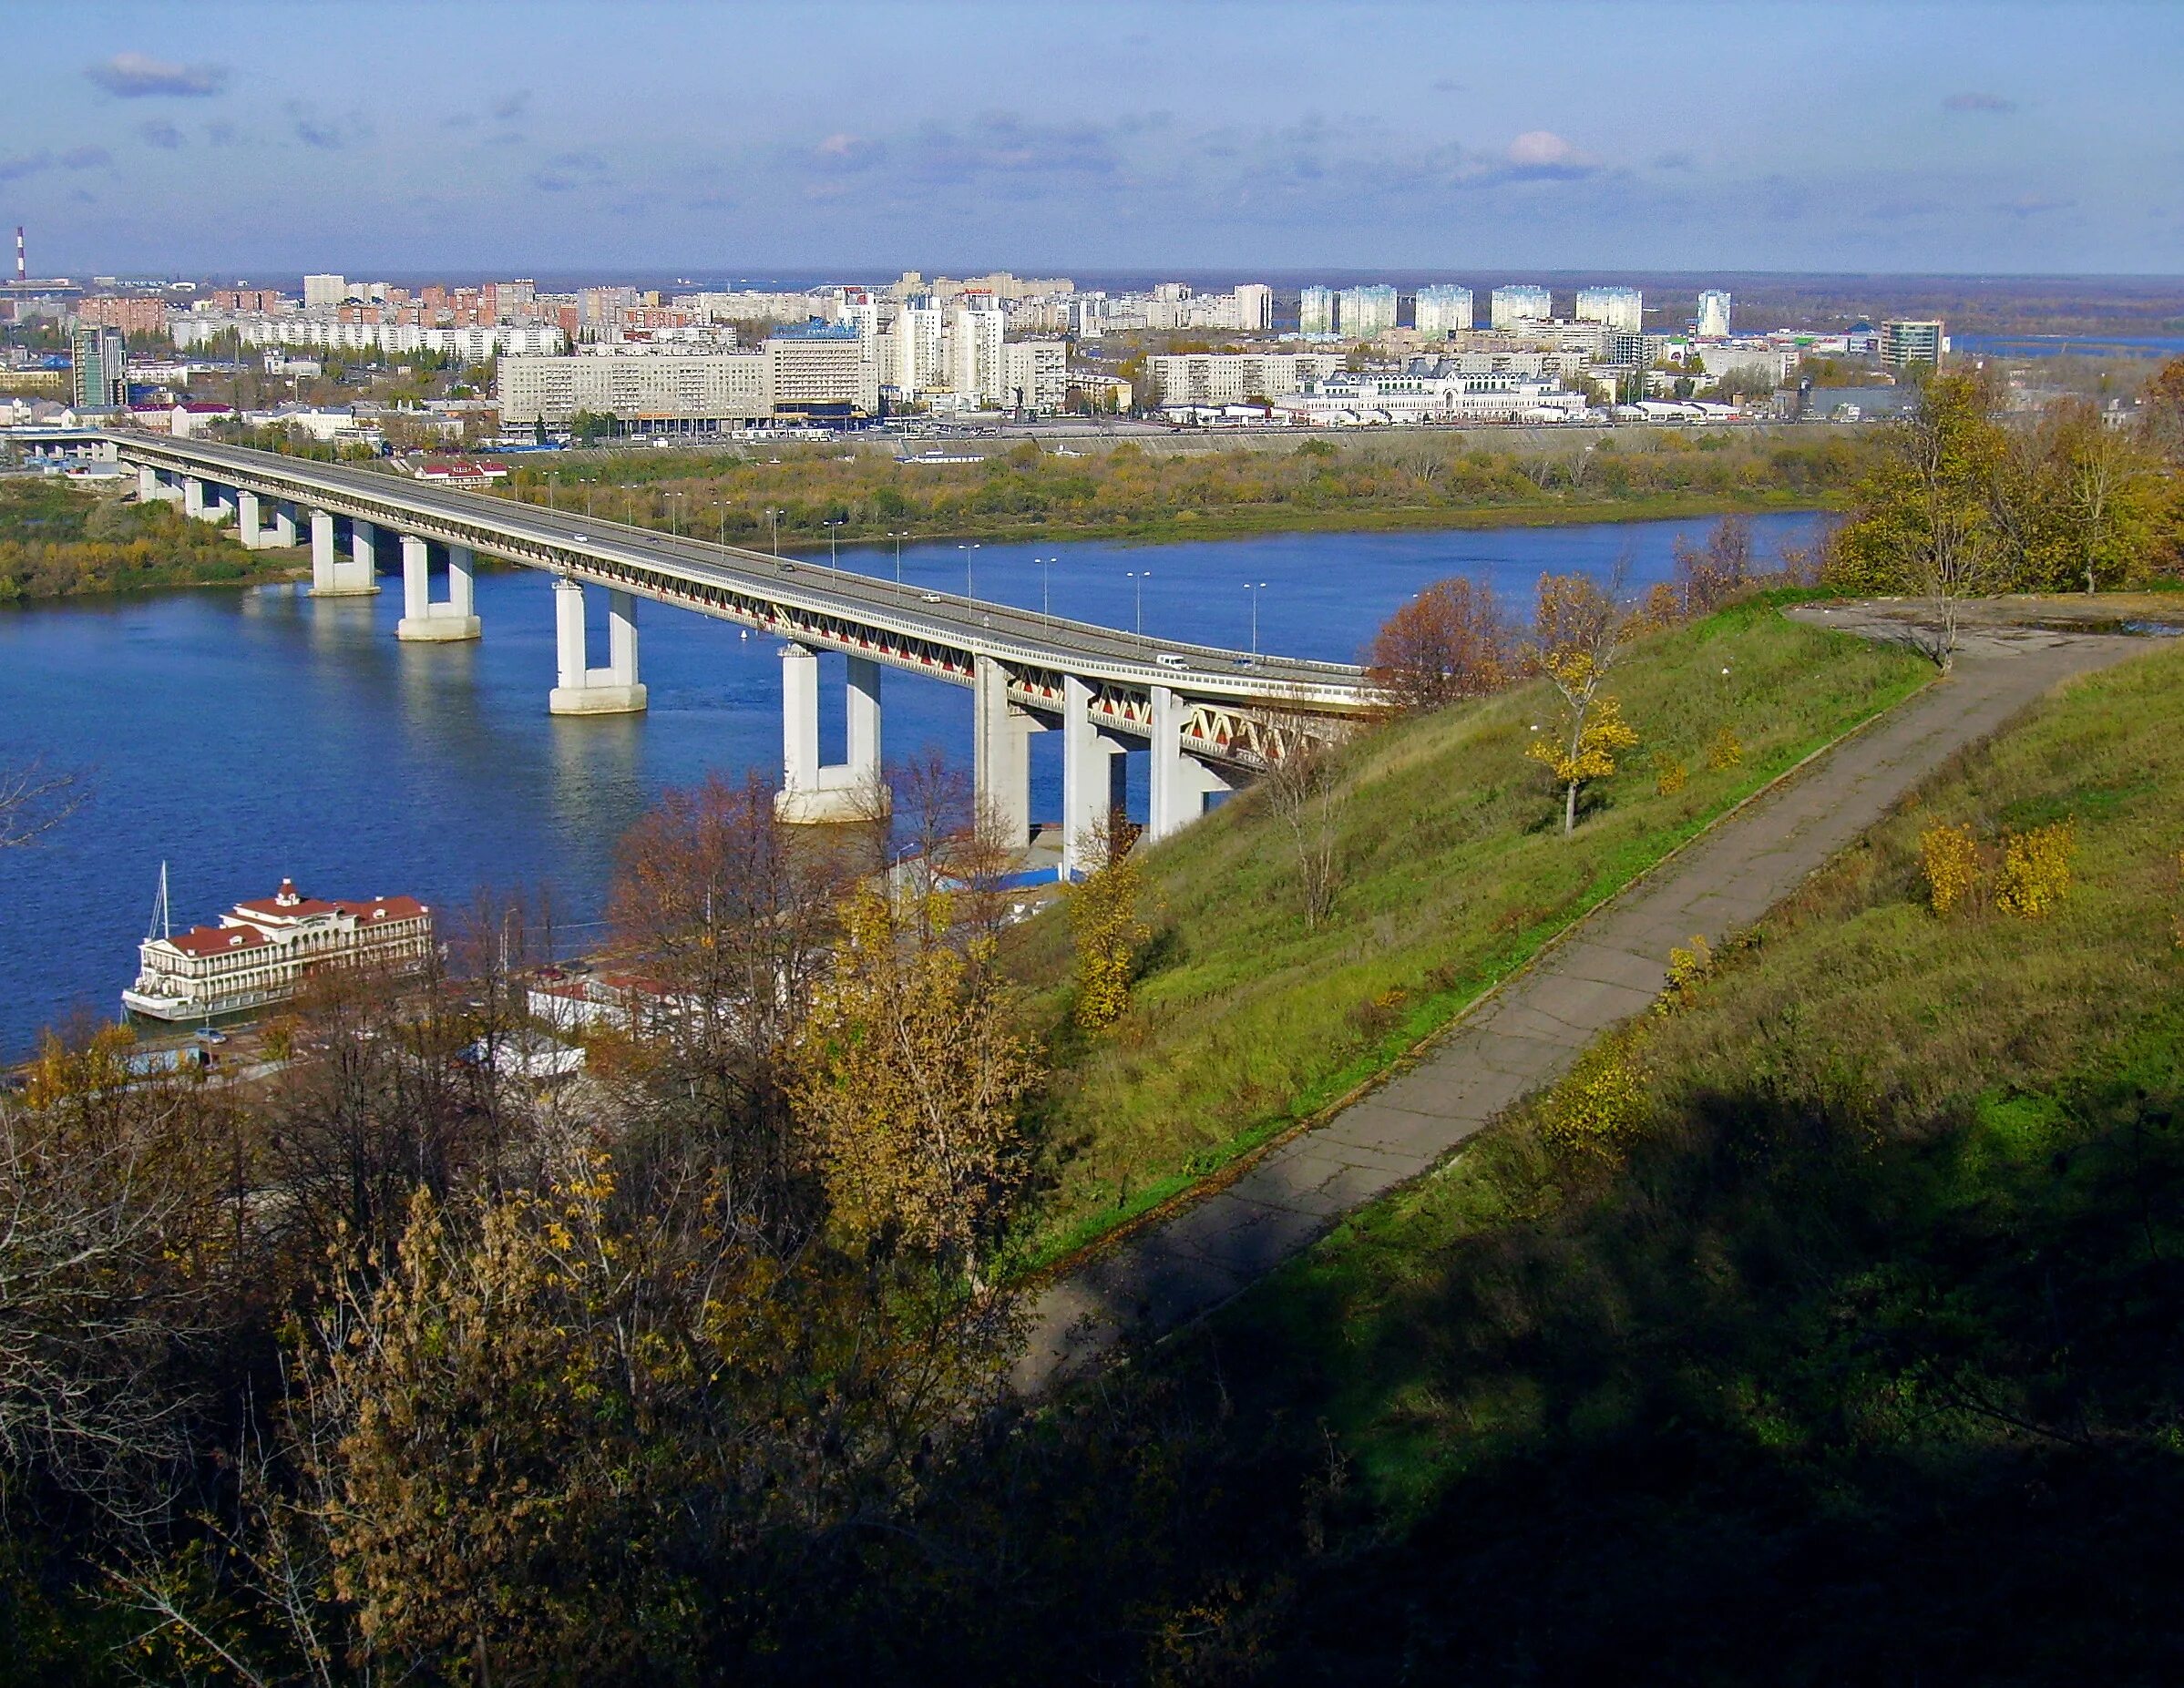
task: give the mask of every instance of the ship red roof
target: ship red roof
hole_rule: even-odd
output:
[[[247,924],[219,927],[196,926],[171,936],[169,941],[185,954],[200,958],[268,944],[271,940],[264,932]]]

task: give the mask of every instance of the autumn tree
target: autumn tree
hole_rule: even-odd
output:
[[[1092,830],[1086,853],[1093,866],[1070,895],[1068,910],[1074,948],[1075,1002],[1072,1016],[1086,1031],[1099,1031],[1114,1023],[1126,1011],[1137,951],[1150,935],[1141,917],[1142,874],[1126,832],[1112,818]]]
[[[1841,534],[1832,583],[1869,591],[1907,591],[1926,599],[1930,622],[1923,639],[1925,653],[1946,673],[1958,648],[1962,601],[1991,586],[1997,547],[1990,509],[1995,455],[2002,446],[1993,391],[1979,373],[1949,371],[1934,374],[1923,384],[1916,411],[1889,429],[1883,459],[1860,486],[1856,515]]]
[[[2094,405],[2079,401],[2057,405],[2048,430],[2056,483],[2066,518],[2074,570],[2088,594],[2129,584],[2144,575],[2157,518],[2159,485],[2154,464],[2139,441],[2123,430],[2110,427]]]
[[[883,897],[866,891],[847,904],[830,972],[816,991],[797,1053],[796,1106],[823,1177],[836,1230],[864,1247],[900,1243],[959,1265],[980,1286],[987,1250],[1024,1174],[1030,1145],[1020,1119],[1020,1103],[1042,1075],[1032,1049],[1014,1026],[1001,980],[978,942],[960,949],[947,940],[951,921],[946,909],[899,913]]]
[[[1404,713],[1426,711],[1498,690],[1506,680],[1509,664],[1508,639],[1503,618],[1489,584],[1453,576],[1425,588],[1399,608],[1379,629],[1365,656],[1368,677],[1394,711]]]
[[[651,1005],[641,1017],[638,1087],[625,1105],[645,1122],[648,1141],[631,1151],[653,1158],[662,1177],[680,1177],[693,1159],[730,1178],[729,1200],[740,1214],[771,1223],[802,1210],[788,1090],[792,1042],[828,958],[840,897],[855,869],[830,829],[792,827],[777,820],[770,786],[754,777],[734,785],[713,778],[695,789],[669,792],[621,843],[609,915],[640,983],[632,995]]]
[[[1548,767],[1564,793],[1564,835],[1574,832],[1579,793],[1585,784],[1615,772],[1615,757],[1637,744],[1636,732],[1622,719],[1619,700],[1602,691],[1626,631],[1624,613],[1610,589],[1584,575],[1543,576],[1530,661],[1549,682],[1560,705],[1555,730],[1531,742],[1527,754]]]
[[[1352,792],[1331,747],[1323,736],[1324,727],[1298,718],[1275,718],[1273,725],[1284,744],[1283,753],[1266,769],[1259,783],[1265,801],[1288,834],[1297,872],[1303,920],[1307,930],[1314,930],[1331,916],[1340,886],[1342,834]]]
[[[1686,618],[1707,615],[1748,590],[1755,578],[1755,564],[1749,519],[1733,515],[1719,518],[1701,547],[1678,535],[1673,545],[1674,572],[1670,587]]]

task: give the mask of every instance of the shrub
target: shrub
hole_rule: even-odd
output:
[[[1626,1031],[1606,1035],[1587,1050],[1569,1075],[1551,1091],[1543,1109],[1542,1137],[1551,1150],[1564,1159],[1588,1158],[1611,1163],[1618,1162],[1647,1117],[1646,1071],[1639,1058],[1635,1035]]]
[[[2007,837],[1996,902],[2005,911],[2023,918],[2039,918],[2052,911],[2069,889],[2076,846],[2074,820],[2067,820]]]
[[[1713,960],[1710,946],[1703,934],[1694,934],[1690,940],[1690,948],[1672,947],[1669,953],[1664,1004],[1687,1002],[1697,986],[1711,969]]]
[[[1922,865],[1931,907],[1937,916],[1946,916],[1966,900],[1976,886],[1979,875],[1976,843],[1969,826],[1937,824],[1925,829],[1920,839]]]
[[[1656,777],[1656,793],[1662,796],[1671,796],[1681,793],[1687,785],[1687,773],[1681,762],[1664,752],[1656,752],[1652,758],[1652,765]]]
[[[1708,746],[1707,763],[1710,770],[1717,772],[1726,771],[1740,764],[1743,758],[1741,743],[1732,728],[1725,725],[1718,731]]]

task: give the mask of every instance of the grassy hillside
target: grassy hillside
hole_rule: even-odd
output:
[[[1627,651],[1610,685],[1643,741],[1615,777],[1599,785],[1574,838],[1564,838],[1545,772],[1524,755],[1533,723],[1554,721],[1541,685],[1376,732],[1348,752],[1339,831],[1340,891],[1332,920],[1305,927],[1294,844],[1261,793],[1249,793],[1144,856],[1154,935],[1129,1017],[1092,1043],[1061,1029],[1051,1133],[1057,1161],[1041,1245],[1048,1251],[1135,1212],[1331,1100],[1400,1055],[1549,939],[1732,804],[1821,744],[1921,685],[1932,671],[1904,653],[1792,623],[1760,603],[1646,639]],[[1057,1025],[1066,1020],[1070,954],[1065,919],[1056,913],[1021,932],[1013,959]],[[1739,765],[1710,770],[1706,748],[1726,724],[1742,742]],[[1671,796],[1656,792],[1656,752],[1687,770],[1688,785]]]
[[[2184,1484],[2184,649],[2161,648],[2078,684],[1960,764],[1731,949],[1672,1011],[1648,1017],[1635,1049],[1640,1101],[1622,1160],[1551,1150],[1567,1097],[1553,1094],[1489,1130],[1437,1176],[1373,1207],[1190,1336],[1059,1405],[978,1476],[935,1497],[928,1528],[965,1570],[888,1613],[894,1647],[992,1681],[1038,1680],[1058,1656],[1088,1680],[1737,1683],[2175,1682],[2184,1672],[2184,1623],[2170,1559]],[[1935,822],[1968,823],[1985,844],[2066,816],[2077,824],[2076,883],[2052,916],[2027,921],[1986,905],[1941,918],[1925,905],[1917,841]]]
[[[2099,1658],[2105,1681],[2174,1680],[2184,1633],[2158,1566],[2184,1485],[2184,1144],[2176,1120],[2184,1091],[2184,652],[2168,649],[2082,684],[1951,775],[1725,958],[1688,1007],[1652,1022],[1639,1047],[1649,1107],[1627,1169],[1574,1169],[1542,1146],[1559,1096],[1492,1133],[1436,1181],[1372,1211],[1249,1301],[1214,1338],[1249,1410],[1330,1426],[1358,1480],[1358,1556],[1317,1578],[1290,1635],[1295,1658],[1361,1668],[1355,1643],[1445,1669],[1585,1675],[1637,1659],[1650,1679],[1823,1681],[1882,1673],[1900,1680],[2061,1681]],[[1936,821],[1967,823],[1985,840],[2070,816],[2078,828],[2077,885],[2049,919],[2017,919],[1991,905],[1942,919],[1923,905],[1917,838]],[[1495,1611],[1498,1634],[1468,1625],[1430,1598],[1445,1582]]]

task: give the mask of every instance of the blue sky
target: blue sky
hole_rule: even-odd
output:
[[[0,225],[29,224],[36,270],[274,275],[297,272],[841,271],[1011,266],[1022,271],[1574,269],[2184,273],[2184,4],[1441,4],[873,0],[844,5],[680,0],[102,4],[102,0],[14,0],[0,15]]]

